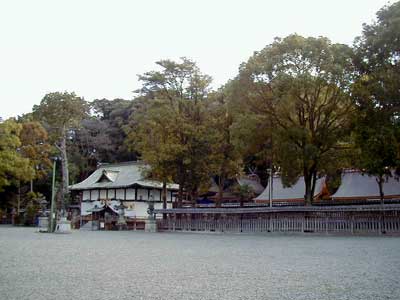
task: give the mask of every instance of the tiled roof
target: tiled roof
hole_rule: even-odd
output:
[[[162,188],[162,183],[157,181],[145,179],[143,173],[150,167],[142,162],[124,162],[126,163],[108,164],[103,164],[87,178],[81,182],[70,186],[70,190],[106,189],[115,188],[124,188],[136,185],[152,188]],[[167,189],[178,190],[180,185],[175,184],[168,184]],[[105,176],[109,180],[103,180]]]

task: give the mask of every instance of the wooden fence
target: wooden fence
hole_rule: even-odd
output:
[[[294,209],[270,210],[254,212],[241,209],[239,214],[234,210],[216,213],[199,209],[195,211],[192,209],[184,213],[180,210],[174,214],[172,209],[166,214],[167,218],[158,220],[158,231],[192,231],[246,233],[271,232],[304,232],[327,233],[338,233],[361,234],[366,233],[379,234],[383,233],[394,234],[400,234],[400,206],[396,207],[381,209],[377,209],[377,207],[363,208],[354,207],[351,209],[341,210],[340,208],[324,210],[310,208]],[[158,210],[157,213],[161,213],[164,210]]]

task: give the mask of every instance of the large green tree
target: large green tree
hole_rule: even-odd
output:
[[[396,137],[398,134],[397,130],[388,120],[383,112],[378,112],[373,108],[367,109],[363,108],[358,113],[355,123],[355,128],[353,133],[357,155],[355,161],[355,165],[368,175],[375,176],[379,189],[381,203],[383,204],[384,200],[384,192],[383,185],[386,180],[394,175],[393,169],[400,165],[400,160],[398,156],[399,143]]]
[[[156,130],[157,126],[162,126],[165,121],[165,128],[169,128],[173,131],[164,133],[164,137],[173,135],[172,142],[181,147],[168,167],[174,172],[174,179],[180,186],[178,201],[181,205],[184,188],[192,200],[196,200],[198,188],[205,182],[209,180],[209,176],[211,145],[207,139],[207,115],[203,102],[210,90],[211,77],[202,73],[194,62],[186,58],[182,58],[179,62],[168,60],[163,60],[156,62],[161,70],[148,72],[139,76],[144,86],[138,91],[148,102],[157,101],[168,106],[163,119],[159,119],[155,122],[147,123],[143,120],[133,118],[132,125],[128,131],[133,131],[140,122],[154,127],[146,130]],[[141,135],[135,143],[142,144],[148,143],[139,140],[152,138],[148,135]],[[158,171],[160,166],[153,161],[151,167]],[[176,125],[172,128],[166,125],[172,122]],[[147,153],[140,153],[145,157]]]
[[[359,153],[357,164],[364,172],[375,177],[379,187],[381,202],[383,203],[384,195],[383,184],[387,177],[393,176],[393,170],[397,168],[397,174],[400,163],[400,124],[399,120],[400,114],[400,1],[391,5],[383,7],[377,14],[377,20],[371,24],[364,24],[362,35],[355,40],[355,53],[354,60],[357,71],[357,76],[353,85],[352,94],[357,110],[354,134],[356,147]]]
[[[350,116],[353,110],[351,100],[348,92],[350,80],[352,75],[352,51],[348,46],[340,44],[333,44],[326,38],[307,38],[297,35],[291,35],[283,39],[276,39],[274,43],[255,53],[240,69],[239,79],[247,90],[245,101],[257,110],[259,114],[267,116],[266,121],[272,130],[271,139],[276,155],[274,159],[284,177],[293,181],[298,175],[303,175],[305,183],[305,202],[311,205],[318,175],[326,166],[335,162],[341,140],[348,132]]]
[[[218,188],[218,194],[216,200],[216,206],[219,207],[221,205],[224,187],[226,180],[234,178],[241,172],[242,166],[242,161],[239,150],[235,142],[237,142],[233,135],[234,116],[229,105],[229,99],[226,94],[227,89],[221,89],[221,90],[211,95],[208,100],[207,110],[208,120],[208,139],[212,146],[210,161],[210,170],[215,177]]]
[[[272,168],[273,157],[272,138],[272,126],[271,119],[268,114],[260,113],[260,104],[256,101],[249,101],[249,91],[248,78],[238,77],[228,82],[223,88],[223,91],[226,96],[226,100],[229,112],[233,122],[230,127],[231,135],[231,140],[234,147],[235,156],[239,155],[240,160],[242,161],[243,169],[253,174],[257,174],[263,184],[267,184],[269,175],[268,168]]]
[[[28,158],[31,166],[34,171],[34,177],[30,182],[30,191],[33,192],[33,180],[40,179],[44,178],[48,173],[51,163],[49,158],[52,148],[48,141],[48,135],[46,130],[39,122],[35,121],[26,121],[21,123],[22,127],[20,133],[20,139],[21,143],[20,150],[21,154],[25,157]]]
[[[69,178],[67,147],[67,140],[72,137],[83,119],[87,117],[88,113],[88,105],[86,101],[74,93],[62,92],[56,92],[45,95],[40,104],[33,107],[33,114],[35,118],[43,123],[47,128],[54,145],[59,151],[61,159],[62,173],[62,184],[61,188],[62,192],[62,205],[61,210],[65,211],[65,198],[68,194]]]
[[[136,116],[137,125],[134,130],[130,131],[128,137],[128,142],[131,146],[132,150],[141,154],[141,158],[151,166],[151,170],[142,170],[145,172],[151,171],[146,175],[151,178],[162,182],[163,186],[162,192],[163,208],[167,208],[167,184],[173,181],[176,176],[176,171],[174,167],[176,164],[177,158],[183,156],[186,149],[185,146],[179,143],[178,134],[182,128],[179,128],[180,123],[170,117],[175,113],[167,102],[163,101],[154,101],[152,106],[143,114]]]
[[[368,101],[373,101],[375,106],[383,109],[395,116],[399,117],[400,97],[400,91],[399,87],[400,77],[400,1],[391,5],[386,6],[377,12],[377,20],[371,24],[364,24],[362,35],[356,39],[354,44],[355,54],[354,61],[359,75],[358,82],[362,87],[363,97],[358,97],[357,101]],[[361,93],[359,88],[358,93]]]
[[[0,191],[3,191],[7,187],[12,185],[20,187],[21,182],[26,182],[34,178],[35,173],[28,158],[23,157],[21,150],[21,142],[19,137],[22,129],[22,125],[10,119],[0,123]],[[20,197],[18,197],[17,211],[19,214],[20,201]]]

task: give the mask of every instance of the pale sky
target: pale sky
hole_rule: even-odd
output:
[[[237,74],[238,66],[250,57],[254,51],[260,50],[278,36],[283,37],[295,32],[304,36],[326,36],[334,42],[352,44],[354,38],[361,33],[363,23],[372,23],[378,10],[389,2],[385,0],[238,0],[141,0],[111,0],[107,1],[95,0],[0,0],[0,115],[3,119],[29,112],[34,104],[38,104],[46,93],[58,91],[73,91],[89,101],[99,98],[116,98],[133,99],[132,91],[140,87],[136,75],[155,69],[155,61],[166,58],[175,59],[185,56],[196,61],[203,72],[214,77],[214,87],[218,87]]]

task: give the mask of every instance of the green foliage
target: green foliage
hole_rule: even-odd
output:
[[[48,141],[48,137],[47,132],[44,128],[39,122],[34,121],[22,122],[22,129],[20,133],[20,137],[21,143],[20,151],[23,156],[29,159],[30,165],[35,172],[34,179],[40,179],[47,175],[47,173],[51,166],[51,162],[49,158],[50,153],[52,149]]]
[[[208,94],[211,78],[201,73],[195,63],[183,57],[179,63],[168,60],[163,60],[156,63],[161,67],[161,71],[152,71],[138,77],[143,83],[143,87],[139,91],[144,99],[150,99],[151,104],[143,107],[143,117],[133,117],[131,125],[127,130],[131,147],[140,153],[143,159],[150,164],[155,177],[165,181],[172,179],[181,185],[180,202],[182,198],[182,189],[185,189],[194,200],[198,189],[204,182],[209,181],[210,171],[211,145],[208,138],[207,115],[203,101]]]
[[[162,60],[155,62],[161,69],[161,71],[151,71],[139,76],[139,80],[143,82],[143,86],[138,92],[151,98],[169,99],[173,101],[178,99],[183,100],[191,100],[196,101],[204,99],[210,90],[209,86],[212,80],[210,76],[201,73],[195,62],[182,56],[181,62],[177,62],[169,60]]]
[[[24,217],[24,225],[29,226],[29,225],[33,225],[38,214],[38,212],[40,208],[40,200],[42,199],[43,195],[39,193],[29,192],[28,192],[26,196],[26,201]]]
[[[348,133],[353,106],[348,92],[352,73],[351,49],[345,45],[333,44],[326,38],[306,38],[296,35],[292,35],[282,39],[276,39],[274,43],[255,53],[246,64],[241,67],[239,80],[248,90],[245,100],[252,111],[257,114],[266,116],[265,120],[272,130],[270,137],[273,149],[270,155],[275,155],[274,160],[289,184],[294,181],[297,176],[303,175],[306,183],[306,200],[310,204],[314,190],[316,177],[324,169],[324,165],[334,163],[332,154],[337,148],[338,144]]]
[[[218,182],[219,192],[217,198],[217,207],[221,204],[224,182],[228,179],[234,178],[242,169],[242,162],[239,149],[235,144],[235,140],[233,134],[234,117],[230,110],[229,105],[228,98],[225,90],[212,94],[207,103],[207,112],[208,120],[207,129],[208,135],[206,136],[212,148],[211,147],[209,166],[209,177],[210,173],[218,178]]]
[[[153,106],[149,108],[145,114],[136,116],[138,124],[135,129],[129,132],[128,138],[131,142],[131,149],[141,153],[141,158],[145,161],[152,167],[151,174],[153,178],[168,182],[172,181],[172,177],[175,176],[173,166],[177,157],[182,157],[185,150],[185,145],[180,144],[178,135],[182,128],[180,128],[181,120],[173,117],[175,111],[170,107],[169,103],[160,100],[155,102]]]
[[[356,144],[360,150],[359,155],[358,166],[369,174],[379,177],[390,173],[389,170],[400,165],[399,158],[397,157],[399,146],[398,140],[396,138],[394,126],[386,121],[382,112],[369,111],[366,115],[365,112],[360,112],[360,115],[357,120],[354,134]]]
[[[23,157],[20,150],[21,142],[19,137],[22,127],[23,126],[10,119],[0,124],[0,192],[6,187],[19,182],[23,182],[31,180],[34,175],[34,171],[28,159]]]
[[[40,104],[33,107],[33,115],[35,119],[40,121],[47,126],[49,131],[54,135],[55,141],[58,141],[62,135],[66,134],[67,130],[79,127],[81,120],[87,116],[88,112],[88,105],[85,100],[75,95],[75,93],[62,92],[55,92],[45,95]]]
[[[240,202],[240,206],[243,206],[243,202],[252,199],[255,195],[253,188],[249,185],[245,184],[243,185],[239,185],[239,184],[234,186],[233,193],[239,197]]]
[[[353,98],[357,108],[357,117],[355,121],[354,140],[359,155],[355,163],[367,173],[376,176],[383,202],[384,193],[382,184],[387,176],[392,176],[392,170],[400,166],[400,126],[399,122],[400,110],[400,10],[400,1],[377,11],[377,21],[370,25],[364,25],[362,36],[356,39],[354,59],[358,73],[353,86]]]
[[[56,92],[45,95],[39,106],[35,105],[33,108],[33,116],[47,127],[50,134],[50,140],[54,142],[54,146],[58,149],[61,157],[62,181],[62,194],[61,211],[65,211],[65,200],[68,196],[69,177],[67,140],[72,138],[75,134],[77,129],[80,125],[82,120],[88,116],[88,110],[89,108],[87,102],[73,93],[64,92],[64,93]]]
[[[125,128],[127,127],[131,118],[145,105],[143,100],[139,99],[136,99],[132,101],[120,99],[109,100],[105,99],[95,100],[89,104],[93,112],[94,116],[88,120],[83,124],[83,129],[86,129],[90,136],[95,138],[92,144],[96,146],[95,157],[100,161],[115,162],[132,160],[136,159],[135,153],[131,153],[124,142],[126,138]]]
[[[140,106],[139,101],[131,101],[120,99],[109,100],[105,99],[97,99],[89,104],[91,114],[87,116],[80,122],[80,126],[74,130],[74,134],[68,139],[69,159],[69,165],[71,182],[78,182],[86,178],[89,174],[95,170],[99,162],[115,162],[136,160],[136,153],[129,150],[125,141],[127,137],[125,130],[129,123],[130,118],[136,113]]]
[[[383,7],[377,14],[377,21],[369,25],[364,24],[362,36],[357,38],[354,46],[356,55],[354,60],[361,77],[358,82],[366,94],[372,95],[369,99],[376,105],[391,110],[394,114],[399,115],[400,97],[400,91],[399,87],[400,77],[400,71],[399,67],[400,61],[400,2],[397,2],[391,5]],[[362,105],[363,97],[358,98]]]

